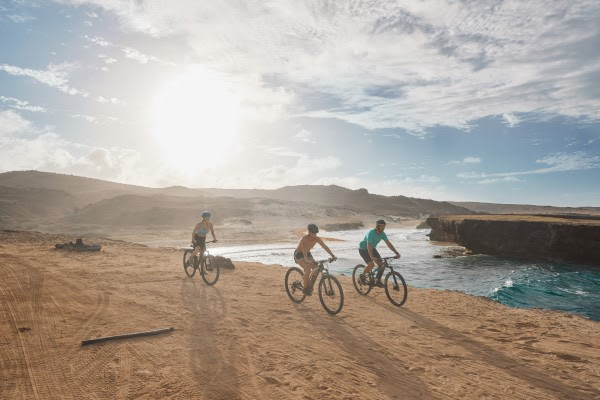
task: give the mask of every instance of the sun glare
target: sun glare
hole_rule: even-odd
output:
[[[154,99],[151,117],[151,130],[159,146],[162,158],[171,167],[179,169],[179,173],[194,175],[208,168],[221,164],[229,159],[237,140],[240,122],[239,100],[232,89],[220,75],[201,68],[190,68],[189,70],[164,85]]]

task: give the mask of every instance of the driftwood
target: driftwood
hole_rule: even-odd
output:
[[[159,334],[173,331],[175,329],[172,327],[168,328],[160,329],[157,330],[140,332],[111,336],[97,338],[84,340],[81,342],[81,346],[100,342],[111,340],[131,338],[135,337],[155,335]]]

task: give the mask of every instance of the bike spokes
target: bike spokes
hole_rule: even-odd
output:
[[[184,270],[187,276],[189,277],[193,277],[196,271],[196,269],[194,265],[194,261],[191,256],[192,252],[191,250],[186,250],[184,251],[183,260],[183,264]]]
[[[220,268],[215,262],[213,256],[208,255],[204,257],[202,261],[201,274],[202,278],[206,284],[210,285],[214,285],[217,281],[219,277],[220,273]]]
[[[327,312],[331,314],[336,314],[340,312],[343,306],[344,300],[343,290],[341,285],[335,276],[325,275],[319,283],[319,298],[322,305]]]
[[[364,273],[365,266],[360,264],[355,267],[353,271],[352,278],[353,284],[357,292],[362,295],[367,295],[370,291],[372,289],[372,285],[369,284],[370,278],[369,274],[362,279],[360,278],[362,273]]]
[[[294,302],[299,303],[303,301],[306,297],[303,292],[303,278],[304,274],[303,271],[296,267],[292,267],[287,271],[285,278],[285,285],[286,291],[290,299]]]
[[[385,283],[384,283],[386,295],[391,303],[397,306],[402,306],[406,301],[408,292],[406,284],[403,277],[396,271],[388,273],[385,279]]]

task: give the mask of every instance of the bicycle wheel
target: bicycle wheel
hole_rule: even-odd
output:
[[[191,254],[192,254],[192,250],[185,250],[183,256],[183,264],[184,270],[187,276],[189,277],[193,277],[196,271],[196,269],[193,264],[193,260],[190,260]],[[189,266],[188,264],[189,261]]]
[[[214,260],[214,257],[210,255],[204,257],[202,261],[201,272],[201,276],[204,281],[207,285],[214,285],[217,281],[219,277],[220,273],[220,269],[218,265]]]
[[[340,312],[344,303],[344,296],[342,286],[336,277],[329,275],[323,275],[320,281],[318,290],[320,302],[325,310],[330,314],[334,315]]]
[[[397,306],[402,306],[406,302],[408,293],[406,284],[404,279],[401,274],[395,271],[391,271],[386,275],[384,284],[385,292],[387,297],[391,303]]]
[[[352,275],[352,279],[354,287],[358,293],[362,295],[366,295],[371,291],[372,287],[371,285],[361,283],[359,279],[360,274],[362,274],[365,268],[365,266],[361,264],[358,264],[354,269]]]
[[[287,272],[285,278],[285,285],[286,291],[289,297],[293,302],[297,303],[301,303],[306,297],[303,292],[303,280],[304,272],[300,268],[296,267],[291,267]]]

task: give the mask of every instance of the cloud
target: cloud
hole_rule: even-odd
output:
[[[14,14],[12,15],[7,15],[7,17],[11,20],[16,23],[23,23],[35,20],[35,18],[31,16],[27,15],[22,15]]]
[[[557,153],[548,155],[540,159],[536,160],[536,163],[547,165],[547,167],[534,169],[527,171],[522,171],[499,173],[488,173],[470,172],[457,174],[457,177],[464,180],[473,180],[485,184],[499,182],[510,182],[521,181],[518,177],[527,175],[544,174],[571,171],[587,170],[600,168],[600,155],[589,155],[584,152],[576,152],[574,153]]]
[[[128,182],[143,181],[144,172],[140,165],[141,156],[137,151],[115,147],[109,149],[75,143],[61,138],[58,134],[47,129],[38,129],[31,122],[12,111],[0,112],[0,172],[19,170],[34,169],[60,173],[65,173]]]
[[[271,188],[287,185],[295,185],[299,182],[306,183],[310,183],[315,181],[322,177],[323,172],[327,170],[334,170],[342,165],[341,160],[335,156],[315,157],[311,157],[307,154],[296,152],[285,147],[258,147],[266,153],[289,159],[293,159],[291,163],[287,162],[279,162],[269,167],[253,172],[251,177],[244,179],[246,187]]]
[[[129,47],[125,47],[121,49],[125,55],[125,57],[140,62],[138,63],[145,64],[150,61],[155,62],[161,65],[170,66],[175,66],[175,63],[161,59],[157,57],[152,55],[148,55],[143,53],[138,50]]]
[[[98,36],[91,37],[87,35],[84,35],[84,38],[90,42],[101,47],[111,47],[115,46],[120,48],[124,54],[126,58],[131,59],[138,62],[142,64],[146,64],[149,62],[154,62],[166,66],[175,66],[176,64],[170,61],[165,60],[155,56],[146,54],[134,48],[123,46],[116,45]],[[108,58],[105,62],[110,63],[107,60],[115,60],[111,62],[116,62],[117,60],[113,58]],[[99,57],[103,58],[107,57],[104,55],[99,55]]]
[[[509,126],[516,126],[522,113],[540,119],[562,116],[594,121],[600,121],[600,106],[597,90],[600,67],[597,39],[600,33],[600,9],[596,0],[584,0],[576,2],[549,2],[538,0],[523,2],[499,2],[490,0],[477,2],[417,1],[405,2],[389,1],[347,3],[343,2],[316,3],[309,1],[286,2],[274,1],[258,5],[249,1],[200,2],[184,0],[165,8],[159,0],[142,0],[134,2],[91,0],[63,0],[64,3],[100,7],[116,15],[126,29],[161,38],[183,37],[195,52],[194,57],[211,68],[235,74],[260,76],[264,84],[296,93],[293,115],[339,118],[368,128],[403,128],[419,136],[434,126],[448,126],[469,130],[475,120],[489,116],[501,116]],[[141,63],[147,58],[131,52]]]
[[[45,112],[47,111],[44,107],[31,105],[26,101],[11,97],[0,96],[0,101],[7,105],[9,107],[15,109],[28,111],[33,112]]]
[[[99,46],[103,47],[107,47],[114,46],[111,42],[104,40],[102,37],[96,36],[91,37],[87,35],[84,35],[84,38],[90,42]]]
[[[315,144],[316,142],[312,133],[306,129],[302,129],[294,136],[298,139],[303,142],[308,143]]]
[[[122,106],[126,105],[126,101],[115,97],[107,98],[106,98],[102,96],[97,96],[96,101],[103,104],[107,104],[122,105]]]
[[[461,160],[454,160],[449,163],[451,164],[477,164],[481,163],[481,159],[478,157],[466,157]]]
[[[72,117],[70,118],[77,119],[82,119],[87,121],[91,123],[98,123],[98,119],[96,117],[89,115],[75,114],[70,116]]]
[[[17,113],[11,110],[5,111],[0,111],[0,137],[5,137],[20,133],[27,130],[31,127],[31,123],[27,120],[22,117]]]
[[[520,121],[519,120],[514,114],[508,113],[504,113],[502,116],[503,119],[508,126],[512,128],[518,125]]]
[[[69,80],[68,78],[71,71],[77,67],[74,64],[64,63],[62,64],[50,64],[47,70],[38,70],[22,68],[6,64],[0,64],[0,70],[4,71],[13,76],[25,76],[30,77],[44,84],[57,89],[64,93],[71,95],[77,95],[85,97],[89,97],[89,93],[85,91],[68,86]]]

